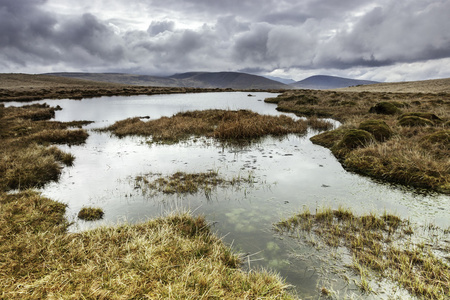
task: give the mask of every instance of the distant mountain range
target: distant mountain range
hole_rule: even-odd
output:
[[[300,81],[290,84],[291,87],[298,89],[333,89],[342,88],[361,85],[366,85],[378,83],[377,81],[359,80],[351,79],[339,77],[322,75],[315,75],[317,76],[312,76]]]
[[[49,75],[81,79],[104,82],[119,83],[131,85],[169,87],[217,88],[246,89],[260,89],[264,90],[277,89],[331,89],[378,83],[373,81],[356,80],[352,79],[330,76],[319,75],[310,77],[298,82],[292,80],[273,77],[268,78],[255,75],[237,72],[190,72],[171,75],[166,77],[146,75],[142,75],[118,73],[76,73],[64,72],[62,73],[48,73],[44,75]]]

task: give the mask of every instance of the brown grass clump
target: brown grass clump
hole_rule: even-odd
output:
[[[269,101],[277,104],[277,110],[294,112],[300,116],[321,116],[326,115],[343,123],[340,128],[320,134],[311,138],[311,142],[330,148],[335,156],[350,170],[382,180],[446,193],[450,193],[450,165],[448,144],[442,131],[450,120],[450,94],[444,93],[440,94],[368,92],[350,92],[299,90],[286,92],[278,97]],[[347,140],[357,128],[371,133],[375,139],[366,138],[359,144],[347,147]],[[310,103],[298,100],[306,97],[316,99]],[[388,107],[392,108],[392,114],[386,114]],[[399,118],[400,109],[403,113]],[[443,135],[443,140],[437,137]]]
[[[0,193],[0,287],[1,298],[10,299],[84,298],[93,299],[145,299],[186,298],[190,299],[207,298],[221,298],[240,299],[244,298],[293,299],[286,291],[286,286],[278,276],[265,272],[254,272],[246,273],[240,270],[240,258],[227,249],[220,239],[214,236],[204,218],[180,214],[160,218],[136,225],[124,225],[117,227],[106,227],[80,233],[66,233],[68,224],[64,218],[65,205],[47,199],[34,192],[27,191],[21,193],[8,195]]]
[[[315,215],[306,210],[276,224],[275,228],[280,232],[292,233],[298,230],[311,234],[323,241],[328,247],[345,247],[349,249],[353,258],[353,262],[349,267],[362,278],[358,284],[362,292],[373,292],[367,279],[368,274],[365,268],[370,269],[381,278],[390,278],[418,297],[429,299],[447,299],[450,295],[450,266],[433,253],[431,247],[426,247],[422,244],[411,243],[410,235],[414,234],[408,221],[403,220],[394,215],[385,213],[381,216],[371,214],[360,216],[356,216],[349,210],[341,207],[337,210],[332,210],[328,208],[319,209]],[[299,237],[298,232],[291,236]]]
[[[44,186],[48,181],[57,181],[63,166],[71,166],[75,158],[71,155],[60,150],[51,144],[81,144],[88,138],[88,134],[84,129],[67,130],[74,125],[85,124],[87,121],[72,123],[53,122],[46,120],[53,116],[56,108],[52,108],[45,104],[38,104],[21,107],[1,107],[3,113],[0,119],[0,136],[2,140],[0,147],[0,189],[4,191],[15,189],[25,189]]]
[[[222,141],[246,141],[260,138],[267,135],[279,136],[290,133],[305,134],[307,127],[306,122],[301,120],[295,122],[292,118],[285,116],[274,116],[262,115],[246,110],[233,111],[225,110],[206,110],[178,113],[170,118],[166,117],[146,122],[142,121],[138,118],[129,119],[117,122],[104,130],[112,131],[117,136],[133,135],[152,136],[152,141],[162,143],[175,143],[193,136],[205,136],[215,138]]]
[[[48,147],[39,146],[35,144],[31,144],[30,146],[25,148],[17,147],[9,147],[0,149],[0,189],[4,190],[37,188],[41,187],[50,181],[56,181],[60,176],[62,165],[71,166],[74,160],[73,156],[60,150],[55,147]]]
[[[90,221],[99,220],[103,218],[104,213],[102,209],[101,208],[87,207],[83,207],[79,212],[77,216],[78,216],[78,218],[86,221]]]

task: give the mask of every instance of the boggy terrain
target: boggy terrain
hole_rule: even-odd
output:
[[[0,107],[0,299],[46,299],[50,298],[127,299],[207,298],[252,299],[262,298],[273,299],[294,299],[286,290],[287,286],[277,275],[265,271],[257,272],[245,272],[240,269],[240,256],[231,252],[218,237],[213,234],[204,218],[181,213],[149,221],[142,224],[102,228],[79,233],[67,233],[70,224],[65,217],[66,205],[44,197],[31,189],[59,179],[62,167],[72,165],[75,157],[58,149],[54,144],[77,144],[85,142],[89,134],[81,127],[89,121],[63,123],[50,121],[58,108],[43,104],[20,107]]]
[[[149,221],[143,224],[104,228],[74,234],[66,232],[69,224],[64,216],[65,205],[42,196],[31,189],[58,179],[62,167],[73,164],[75,157],[56,148],[53,144],[76,144],[85,142],[88,133],[81,127],[89,121],[63,123],[50,121],[58,107],[50,107],[44,104],[17,108],[0,106],[0,298],[10,299],[75,298],[101,298],[108,299],[131,298],[244,298],[291,299],[282,280],[275,275],[265,272],[246,273],[241,270],[239,257],[231,252],[211,231],[203,218],[180,214]],[[301,116],[332,117],[344,123],[340,128],[317,135],[312,140],[331,149],[347,168],[380,179],[447,193],[449,189],[449,111],[450,97],[448,93],[434,94],[409,93],[316,91],[302,90],[287,92],[279,97],[266,100],[278,104],[278,110],[294,112]],[[65,83],[57,82],[54,78],[34,80],[30,75],[15,75],[17,80],[1,81],[0,100],[30,100],[46,98],[73,98],[115,94],[119,95],[148,92],[164,93],[164,89],[139,87],[131,93],[123,85],[105,84],[103,92],[97,83],[92,83],[92,91],[86,81]],[[326,212],[302,218],[310,223],[324,215],[333,220],[349,216],[357,223],[363,220],[347,212]],[[360,241],[351,236],[331,240],[345,245]],[[137,118],[121,122],[138,125],[138,131],[146,127]],[[308,123],[325,129],[329,126],[313,118]],[[413,252],[414,262],[431,262]],[[182,132],[181,140],[193,132]],[[365,262],[358,257],[355,267]],[[381,221],[395,220],[387,215]],[[434,276],[432,269],[427,276]],[[167,118],[170,123],[176,119]],[[362,279],[361,286],[367,286]]]
[[[331,118],[341,121],[343,125],[337,129],[319,134],[311,138],[312,142],[329,148],[345,167],[349,170],[391,183],[397,183],[417,188],[445,193],[450,193],[450,93],[427,93],[347,92],[299,90],[286,92],[275,98],[265,99],[266,102],[277,104],[277,110],[295,113],[299,116],[313,116]]]
[[[120,96],[143,95],[166,94],[206,92],[218,92],[229,91],[232,89],[208,88],[170,87],[158,87],[130,85],[106,82],[101,82],[79,79],[45,75],[13,74],[0,74],[0,101],[31,101],[45,99],[77,99],[98,97],[105,96]]]

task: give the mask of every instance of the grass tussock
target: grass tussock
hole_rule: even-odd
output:
[[[202,190],[206,195],[210,195],[213,189],[219,186],[234,186],[239,185],[242,183],[252,183],[253,181],[252,177],[245,178],[240,176],[235,177],[231,179],[226,179],[222,177],[215,171],[208,171],[210,172],[198,173],[193,173],[177,172],[169,176],[159,176],[154,179],[150,179],[155,176],[151,174],[147,176],[137,176],[135,180],[135,185],[140,188],[145,192],[152,194],[157,192],[167,194],[176,194],[180,195],[187,194],[195,194]]]
[[[450,266],[444,261],[443,256],[439,257],[432,251],[431,247],[427,247],[423,244],[415,244],[411,242],[411,237],[414,233],[409,222],[401,219],[397,216],[386,213],[380,216],[373,214],[358,216],[354,215],[350,210],[341,207],[337,210],[326,208],[320,209],[314,214],[306,210],[276,224],[276,230],[289,233],[298,230],[312,234],[331,247],[345,247],[349,249],[354,261],[348,266],[362,278],[358,284],[363,292],[372,293],[372,288],[369,283],[367,269],[371,270],[381,278],[389,278],[397,282],[406,289],[415,295],[427,299],[447,299],[450,295]]]
[[[79,217],[77,218],[87,221],[92,221],[99,220],[103,218],[104,214],[103,210],[101,208],[87,207],[83,207],[79,212],[77,216]]]
[[[68,130],[70,127],[84,125],[87,121],[65,123],[48,121],[48,119],[54,116],[54,111],[58,109],[50,107],[46,104],[35,104],[22,107],[1,107],[0,122],[0,135],[2,142],[0,146],[0,190],[5,191],[16,189],[25,189],[44,186],[47,182],[58,180],[63,166],[71,166],[75,158],[71,154],[66,153],[51,145],[56,144],[67,144],[72,145],[84,143],[89,134],[83,129]]]
[[[179,113],[169,118],[163,117],[157,120],[153,120],[145,122],[137,118],[135,118],[119,121],[104,130],[113,132],[116,136],[136,135],[151,136],[153,142],[162,143],[175,143],[192,137],[205,136],[217,139],[221,141],[246,141],[263,137],[268,135],[277,136],[285,135],[290,133],[301,134],[305,134],[307,127],[307,122],[300,120],[296,121],[289,117],[285,116],[274,116],[262,115],[246,110],[233,111],[227,110],[207,110],[203,111],[195,111]]]
[[[432,94],[417,93],[351,92],[299,90],[286,92],[275,99],[268,99],[269,102],[277,103],[277,110],[294,112],[300,116],[327,116],[338,120],[343,123],[340,128],[322,133],[311,138],[311,142],[330,148],[333,153],[343,164],[348,169],[358,173],[389,182],[446,193],[450,193],[450,170],[448,130],[446,125],[450,120],[450,93]]]
[[[75,234],[66,233],[67,223],[64,218],[65,206],[30,191],[14,194],[0,194],[0,256],[0,294],[2,298],[9,299],[87,298],[92,299],[165,299],[169,298],[186,299],[212,298],[247,299],[265,298],[270,299],[293,299],[286,291],[286,286],[278,276],[267,272],[243,272],[240,268],[240,259],[213,234],[204,218],[181,214],[173,215],[136,225],[124,225],[117,227],[106,227]]]

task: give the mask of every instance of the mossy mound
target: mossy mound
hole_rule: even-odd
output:
[[[373,113],[387,115],[391,115],[400,114],[401,112],[400,108],[398,107],[399,105],[393,102],[379,102],[374,106],[370,108],[369,113]]]
[[[369,132],[364,130],[356,129],[349,129],[344,135],[342,139],[337,146],[340,149],[349,149],[349,150],[367,146],[368,145],[374,141],[374,136]]]
[[[83,208],[82,208],[78,214],[78,218],[83,220],[90,221],[99,220],[103,217],[104,213],[102,209],[101,208],[85,207]]]
[[[407,113],[402,115],[400,118],[401,119],[405,117],[412,116],[414,116],[430,120],[431,121],[438,122],[442,122],[442,119],[440,118],[436,115],[432,113],[425,113],[417,112],[413,112],[411,113]]]
[[[409,127],[426,126],[434,126],[434,122],[428,119],[416,116],[405,116],[400,119],[398,123],[401,126]]]
[[[372,134],[377,141],[381,141],[382,142],[387,140],[391,137],[393,133],[390,127],[382,120],[377,120],[371,119],[373,120],[367,120],[363,122],[359,125],[359,130],[364,130]]]
[[[346,131],[347,130],[341,129],[335,129],[337,130],[333,130],[321,133],[317,135],[310,138],[311,142],[318,145],[323,146],[327,148],[331,148],[332,147],[341,140]]]
[[[439,144],[446,148],[446,149],[450,149],[450,130],[442,130],[426,136],[422,137],[422,142],[429,144]]]

